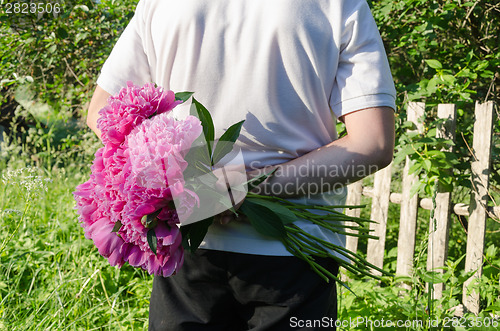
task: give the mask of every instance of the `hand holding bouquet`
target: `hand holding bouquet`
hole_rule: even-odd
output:
[[[247,182],[241,155],[233,149],[244,121],[230,126],[215,144],[214,126],[209,111],[193,97],[190,116],[176,120],[171,113],[172,108],[192,97],[192,92],[175,93],[150,84],[138,87],[129,82],[116,96],[110,98],[107,106],[100,111],[98,126],[102,133],[103,147],[96,152],[89,181],[78,186],[74,194],[80,221],[88,238],[93,240],[101,255],[108,259],[111,265],[121,266],[126,262],[135,267],[140,267],[152,274],[168,277],[182,266],[184,249],[197,250],[215,216],[225,210],[244,214],[257,231],[281,241],[290,253],[304,260],[326,281],[337,278],[315,261],[315,257],[333,258],[343,267],[358,275],[371,275],[370,268],[385,272],[368,263],[360,256],[342,247],[319,239],[293,224],[298,220],[306,220],[332,232],[370,238],[366,225],[371,220],[349,217],[335,210],[346,206],[313,206],[294,203],[277,197],[260,195],[248,192],[270,175],[264,174]],[[228,161],[243,174],[236,185],[230,185],[225,193],[215,188],[222,177],[227,182]],[[344,221],[356,221],[356,234],[346,232]],[[311,210],[327,211],[326,215],[315,214]],[[233,207],[243,200],[237,212]]]

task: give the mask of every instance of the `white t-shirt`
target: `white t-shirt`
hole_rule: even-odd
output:
[[[116,94],[129,79],[137,85],[152,82],[172,91],[194,91],[196,97],[211,112],[218,137],[233,123],[245,120],[238,143],[242,150],[247,168],[256,168],[286,162],[337,139],[336,118],[354,111],[370,107],[387,106],[395,108],[395,89],[382,42],[366,0],[141,0],[131,21],[119,39],[103,67],[97,84],[109,93]],[[202,245],[203,248],[263,255],[291,255],[280,242],[261,236],[247,223],[231,222],[226,226],[212,225]],[[304,202],[330,205],[341,204],[345,201],[346,190],[317,195]],[[298,224],[311,233],[336,244],[343,245],[346,239],[303,222]]]

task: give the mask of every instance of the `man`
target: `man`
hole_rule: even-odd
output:
[[[131,80],[138,86],[150,81],[173,91],[194,91],[197,99],[210,110],[219,135],[233,123],[245,120],[237,145],[243,153],[250,177],[267,169],[276,169],[272,176],[258,188],[261,193],[276,195],[302,203],[333,205],[343,203],[346,195],[345,184],[386,166],[393,159],[395,91],[382,43],[368,6],[364,0],[184,0],[140,0],[133,18],[115,46],[103,68],[89,108],[87,124],[99,135],[96,125],[98,113],[109,97]],[[290,321],[336,319],[336,295],[334,282],[326,284],[302,261],[292,256],[280,242],[260,235],[243,219],[231,220],[231,213],[222,213],[221,222],[212,226],[196,254],[186,254],[184,265],[176,275],[168,278],[155,277],[150,305],[150,330],[287,330],[294,326]],[[344,245],[344,238],[321,230],[311,224],[299,222],[299,226],[318,237],[340,245]],[[347,135],[337,140],[336,118],[345,123]],[[331,261],[323,261],[326,267],[336,273],[337,265]]]

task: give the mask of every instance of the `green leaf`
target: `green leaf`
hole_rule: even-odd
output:
[[[412,164],[409,169],[409,174],[413,174],[418,175],[420,172],[422,168],[422,163],[418,162],[416,162]]]
[[[486,61],[482,61],[474,70],[475,72],[479,72],[487,68],[490,64],[489,62],[485,60]]]
[[[120,229],[122,225],[122,223],[118,220],[115,224],[112,230],[112,232],[118,232]]]
[[[436,69],[440,69],[442,68],[442,64],[438,60],[430,59],[426,59],[425,62],[432,68]]]
[[[405,146],[399,150],[396,156],[398,162],[394,161],[395,163],[396,164],[404,160],[406,156],[411,155],[415,153],[416,146],[410,144]]]
[[[426,171],[430,171],[432,167],[432,163],[431,160],[427,159],[424,159],[423,162],[423,166]]]
[[[411,187],[410,192],[410,197],[412,197],[416,194],[420,192],[421,190],[421,189],[426,185],[421,182],[418,181]]]
[[[463,254],[463,255],[456,260],[457,261],[452,261],[448,260],[447,263],[450,267],[450,268],[454,270],[458,267],[461,262],[466,256],[466,254]]]
[[[150,214],[142,216],[141,222],[144,226],[146,228],[151,229],[157,226],[157,217],[159,214],[161,210],[162,209],[158,209],[158,210]]]
[[[190,250],[189,238],[189,234],[191,227],[192,224],[188,224],[180,227],[180,230],[182,238],[182,245],[185,250]]]
[[[241,206],[239,210],[248,217],[253,227],[260,233],[267,236],[270,236],[277,239],[284,239],[286,236],[286,231],[283,224],[280,219],[279,216],[270,209],[261,205],[245,200]]]
[[[460,164],[460,161],[455,153],[449,152],[445,152],[445,159],[448,165],[455,166]]]
[[[427,271],[422,274],[422,280],[426,282],[435,284],[442,283],[444,282],[443,275],[442,273],[433,271]]]
[[[263,206],[273,211],[279,217],[282,224],[289,224],[294,222],[298,220],[297,216],[289,209],[281,204],[267,200],[256,198],[247,198],[246,201]]]
[[[438,180],[440,187],[441,192],[452,192],[453,188],[453,178],[451,177],[439,177]]]
[[[431,133],[433,136],[421,138],[418,142],[420,143],[429,144],[435,144],[440,141],[440,138],[432,137],[436,134],[435,133],[433,134]]]
[[[450,85],[454,83],[456,80],[456,78],[452,75],[446,74],[448,75],[442,75],[441,78],[443,81]]]
[[[78,33],[75,38],[74,43],[75,45],[78,44],[79,41],[87,39],[89,37],[89,33]]]
[[[154,229],[150,229],[147,233],[147,240],[150,248],[155,255],[157,254],[157,238]]]
[[[212,155],[212,144],[214,140],[215,134],[215,130],[212,118],[208,110],[200,103],[193,97],[192,100],[191,115],[198,117],[202,123],[204,136],[207,144],[209,155]]]
[[[486,309],[485,307],[485,311],[500,312],[500,304],[495,304],[490,306],[489,305]]]
[[[228,153],[232,151],[234,143],[238,138],[240,134],[241,128],[245,120],[243,120],[229,127],[220,138],[215,147],[214,152],[212,158],[212,164],[216,164]]]
[[[405,155],[401,153],[396,153],[395,158],[394,156],[393,164],[395,164],[395,165],[400,163],[404,160],[405,160],[406,155]]]
[[[463,283],[472,276],[479,270],[475,269],[474,269],[467,272],[463,272],[459,275],[458,280],[459,283]]]
[[[234,143],[238,138],[240,134],[241,128],[245,120],[243,120],[230,126],[224,133],[219,140],[224,141],[229,141]]]
[[[180,101],[185,102],[195,93],[193,92],[178,92],[176,93],[175,94],[175,99]]]
[[[192,252],[196,251],[199,246],[203,240],[207,232],[209,227],[214,222],[214,217],[210,217],[201,221],[190,224],[189,235],[189,250]]]
[[[493,76],[494,74],[493,72],[489,70],[486,70],[482,72],[478,75],[482,78],[487,78],[485,79],[491,78],[492,74]],[[476,91],[471,91],[474,93],[476,93]]]
[[[205,139],[203,135],[200,135],[195,141],[184,158],[188,165],[187,169],[185,170],[183,174],[186,179],[202,175],[212,171],[210,167],[210,156],[206,142],[205,144]]]
[[[394,278],[394,283],[404,282],[411,283],[413,280],[410,276],[406,276],[396,275]]]
[[[213,210],[214,206],[220,205],[224,206],[226,210],[233,208],[230,199],[226,196],[216,191],[212,188],[206,189],[203,184],[201,187],[197,187],[195,190],[200,200],[200,207],[194,207],[190,216],[188,220],[201,220],[205,219],[207,214],[206,211],[209,210]]]
[[[85,12],[88,12],[89,10],[88,6],[84,5],[77,5],[72,9],[81,9]]]
[[[247,185],[248,191],[252,191],[253,189],[259,185],[274,173],[277,169],[276,167],[275,169],[274,169],[268,173],[265,173],[261,174],[258,176],[251,179],[246,183]]]
[[[214,189],[218,180],[217,176],[214,175],[214,173],[210,172],[206,174],[197,178],[197,180],[206,186],[207,186],[212,189]]]
[[[50,46],[49,46],[47,50],[49,53],[54,53],[56,51],[57,47],[57,46],[58,45],[54,44]]]
[[[426,95],[430,95],[436,92],[438,83],[438,78],[435,77],[429,80],[427,85],[425,89],[425,92],[428,94]]]
[[[402,129],[413,130],[418,130],[418,129],[415,123],[411,121],[404,121],[402,125],[401,126]]]
[[[423,194],[428,196],[432,196],[434,192],[434,180],[427,180],[425,184],[423,184]]]
[[[446,154],[442,151],[434,150],[430,150],[432,151],[428,151],[427,154],[429,157],[436,158],[443,158],[443,160],[446,156]]]
[[[494,258],[498,255],[496,254],[497,250],[497,247],[493,244],[487,247],[489,248],[486,249],[486,253],[485,253],[488,258]]]
[[[56,32],[58,36],[62,39],[66,39],[68,37],[68,33],[65,28],[61,26],[61,27],[58,28]]]

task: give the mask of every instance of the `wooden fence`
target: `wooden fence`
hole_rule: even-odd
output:
[[[452,203],[451,193],[439,188],[435,198],[434,218],[429,220],[428,256],[427,269],[442,272],[447,260],[450,219],[451,213],[469,217],[468,224],[465,271],[477,270],[471,278],[464,283],[463,294],[463,305],[470,311],[477,314],[479,310],[479,295],[476,291],[468,295],[467,287],[473,279],[481,276],[482,270],[486,221],[489,216],[498,218],[500,214],[500,207],[487,207],[488,200],[489,176],[493,123],[494,105],[491,101],[483,104],[476,103],[472,152],[474,160],[471,165],[471,181],[472,185],[470,205]],[[418,208],[433,209],[432,198],[420,198],[416,195],[410,196],[410,190],[417,179],[408,172],[412,164],[407,157],[402,175],[402,192],[391,193],[390,189],[392,164],[375,174],[372,187],[363,187],[361,181],[349,185],[349,191],[347,201],[347,205],[360,205],[362,195],[372,197],[371,212],[371,219],[377,222],[372,224],[373,234],[379,237],[379,240],[368,239],[367,250],[367,260],[379,267],[383,267],[386,231],[389,203],[401,204],[397,257],[396,275],[412,276]],[[455,140],[456,116],[456,106],[452,104],[439,104],[436,116],[446,120],[438,130],[437,136]],[[422,133],[423,127],[420,120],[424,114],[425,104],[413,102],[408,104],[408,120],[416,124],[417,129]],[[347,249],[356,252],[358,243],[356,237],[347,237]],[[434,298],[442,298],[444,283],[434,284]],[[350,209],[345,213],[359,217],[360,209]],[[406,283],[402,287],[410,287]]]

